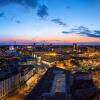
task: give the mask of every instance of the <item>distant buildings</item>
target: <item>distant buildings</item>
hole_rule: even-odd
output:
[[[73,51],[77,51],[77,53],[80,49],[79,45],[75,43],[73,45]]]

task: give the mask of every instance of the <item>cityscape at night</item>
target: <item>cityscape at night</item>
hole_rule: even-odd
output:
[[[100,0],[0,0],[0,100],[100,100],[100,20],[99,22],[100,14]]]

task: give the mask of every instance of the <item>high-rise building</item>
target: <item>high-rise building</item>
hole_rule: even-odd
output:
[[[75,42],[73,45],[73,51],[76,51],[77,49],[77,44]]]

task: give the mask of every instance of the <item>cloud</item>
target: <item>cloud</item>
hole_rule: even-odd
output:
[[[0,0],[0,7],[6,6],[10,4],[15,4],[20,5],[26,8],[27,8],[27,7],[32,9],[37,8],[38,8],[37,15],[42,18],[46,17],[47,15],[48,17],[48,9],[46,5],[41,5],[39,2],[39,0]]]
[[[61,32],[64,34],[69,34],[71,32],[63,31]]]
[[[68,6],[65,8],[69,9],[72,7]]]
[[[60,25],[65,26],[66,26],[66,23],[62,22],[61,19],[52,19],[51,21]]]
[[[20,20],[16,20],[16,23],[20,24],[22,22]]]
[[[87,35],[92,33],[91,30],[90,31],[87,27],[81,26],[77,29],[77,33],[78,32],[81,34],[86,34]]]
[[[100,38],[100,31],[96,30],[91,31],[91,30],[86,27],[82,26],[79,27],[75,29],[74,28],[69,31],[62,31],[63,34],[76,34],[85,35],[89,37]]]
[[[36,8],[38,5],[38,1],[40,0],[0,0],[0,7],[7,6],[5,5],[16,3],[14,4],[18,4],[22,6],[32,8]]]
[[[40,5],[38,9],[37,14],[40,18],[43,18],[48,16],[48,9],[46,5]]]
[[[3,12],[1,12],[0,15],[0,17],[5,17],[5,13]]]

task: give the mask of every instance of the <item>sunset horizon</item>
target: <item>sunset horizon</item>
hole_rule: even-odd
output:
[[[99,20],[100,16],[99,12],[100,6],[99,7],[100,1],[98,0],[62,0],[58,2],[57,0],[51,1],[53,0],[28,0],[30,1],[24,0],[19,0],[21,1],[13,0],[6,0],[2,1],[2,0],[0,2],[0,43],[4,43],[9,42],[7,43],[14,41],[18,42],[20,41],[21,43],[28,42],[28,43],[32,41],[37,42],[44,42],[42,41],[53,43],[77,43],[93,43],[97,44],[100,43],[100,25]]]

